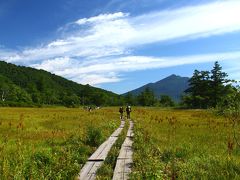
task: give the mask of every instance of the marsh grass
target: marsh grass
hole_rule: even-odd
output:
[[[240,179],[240,160],[239,147],[237,147],[233,140],[232,123],[220,116],[217,116],[210,111],[194,110],[179,110],[148,108],[139,108],[133,115],[135,122],[134,151],[134,163],[133,172],[131,175],[132,179]]]
[[[106,140],[116,128],[120,125],[118,108],[106,108],[90,112],[79,109],[55,108],[0,108],[0,179],[74,179],[88,158],[104,140]],[[240,179],[240,149],[235,143],[233,135],[232,122],[209,111],[195,110],[179,110],[152,108],[140,108],[134,107],[132,117],[135,122],[134,129],[134,142],[133,146],[134,154],[134,162],[131,177],[131,179]],[[110,179],[112,175],[118,153],[125,136],[121,135],[122,136],[113,148],[102,169],[100,169],[98,176],[101,179]],[[238,125],[236,137],[240,137],[240,130]]]
[[[0,108],[0,179],[74,179],[89,156],[94,152],[98,145],[102,143],[115,129],[115,127],[119,126],[120,122],[116,121],[117,113],[117,109],[111,108],[101,109],[90,113],[81,109],[53,108]]]

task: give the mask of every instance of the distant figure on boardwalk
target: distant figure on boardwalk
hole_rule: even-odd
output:
[[[127,119],[130,119],[131,107],[129,106],[126,107]]]
[[[123,118],[123,107],[121,107],[119,109],[120,117],[121,121]]]
[[[90,112],[92,111],[92,107],[90,105],[88,108],[89,113]]]

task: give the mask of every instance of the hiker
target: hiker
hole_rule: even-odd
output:
[[[90,112],[92,111],[92,107],[90,105],[88,108],[89,113]]]
[[[120,117],[121,121],[123,118],[123,107],[121,107],[119,109]]]
[[[130,118],[131,107],[129,106],[126,107],[127,119],[131,119]]]

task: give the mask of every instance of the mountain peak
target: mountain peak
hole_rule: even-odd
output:
[[[175,74],[173,74],[163,79],[172,79],[177,78],[182,79],[180,78],[185,78],[187,77],[183,77]]]
[[[154,93],[156,97],[160,97],[162,95],[166,95],[170,96],[173,100],[178,101],[179,101],[181,96],[188,87],[189,86],[188,83],[189,78],[187,77],[182,77],[178,75],[173,74],[161,80],[154,83],[150,83],[143,86],[134,90],[133,90],[128,93],[132,93],[134,95],[138,95],[146,89],[147,87],[151,89]]]
[[[182,77],[174,74],[173,74],[161,80],[168,79],[180,78]]]
[[[169,83],[170,81],[174,82],[175,81],[181,81],[181,79],[185,79],[185,77],[182,77],[178,75],[173,74],[171,75],[166,77],[154,83],[160,84],[158,83],[167,83],[165,82]]]
[[[175,75],[177,74],[173,74],[167,77],[181,77],[177,75]]]

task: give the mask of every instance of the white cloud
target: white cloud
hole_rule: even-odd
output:
[[[184,7],[177,9],[170,9],[158,12],[154,12],[140,16],[132,17],[128,14],[120,12],[111,14],[104,14],[94,17],[80,19],[72,23],[67,24],[63,29],[69,31],[63,37],[44,45],[34,48],[30,47],[17,52],[0,50],[0,58],[10,62],[24,64],[30,66],[47,70],[82,83],[96,84],[120,81],[122,72],[156,68],[161,68],[179,65],[213,61],[220,57],[234,59],[239,56],[239,52],[227,53],[222,53],[181,57],[151,57],[139,56],[131,51],[139,46],[151,43],[162,42],[177,39],[188,40],[194,38],[198,38],[240,31],[240,1],[229,0],[227,1],[218,1],[211,3],[195,6]]]
[[[122,80],[122,79],[117,76],[116,77],[113,73],[107,74],[94,74],[90,73],[92,74],[81,74],[81,76],[76,76],[72,79],[76,82],[81,82],[83,84],[89,84],[97,86],[98,85],[103,83],[107,83],[118,82]]]
[[[138,30],[133,42],[141,44],[151,43],[168,40],[180,38],[184,39],[205,37],[215,35],[227,33],[240,30],[240,1],[228,0],[230,1],[220,1],[204,5],[184,7],[179,9],[173,10],[167,10],[144,15],[133,18],[131,21]]]
[[[191,64],[211,62],[218,60],[219,61],[223,61],[226,63],[229,61],[233,62],[237,62],[240,58],[240,51],[236,51],[237,52],[207,54],[187,56],[173,57],[157,57],[135,56],[131,56],[121,57],[113,59],[107,59],[89,60],[81,62],[75,59],[63,58],[58,58],[44,61],[40,64],[33,65],[36,68],[41,69],[45,69],[53,72],[58,75],[66,77],[80,83],[85,84],[91,84],[95,85],[103,83],[112,82],[117,82],[122,80],[121,73],[142,70],[158,68],[163,68]],[[57,66],[55,62],[59,62]]]
[[[119,13],[109,14],[101,14],[101,15],[89,18],[85,18],[77,20],[75,23],[79,25],[82,25],[88,23],[95,23],[110,21],[122,18],[128,16],[128,14],[125,14],[121,12],[117,12]]]
[[[47,71],[54,72],[61,71],[66,68],[70,68],[74,67],[74,65],[72,61],[69,57],[60,57],[58,58],[46,60],[42,62],[40,63],[42,64],[32,64],[31,66],[38,69],[42,69]]]

